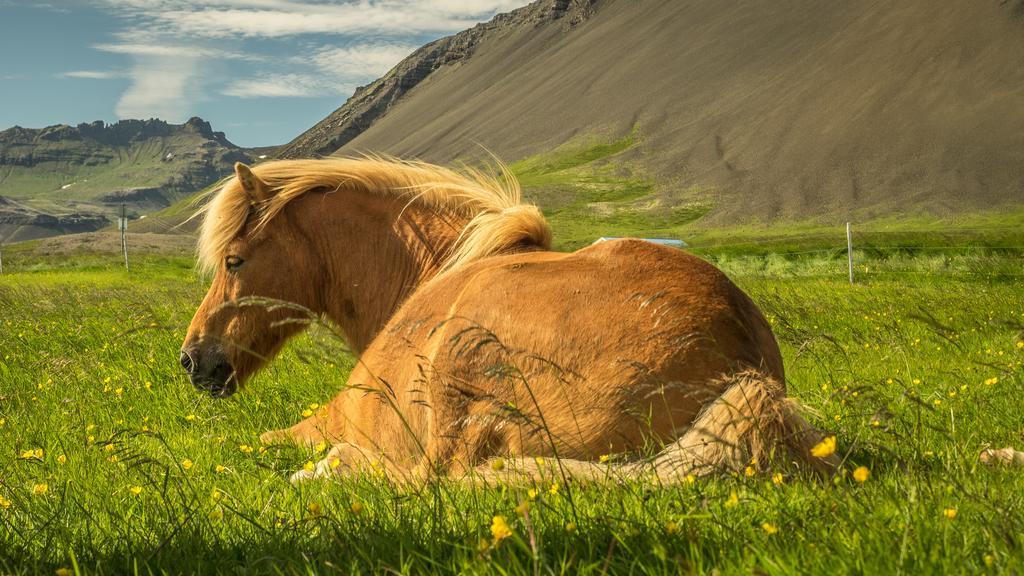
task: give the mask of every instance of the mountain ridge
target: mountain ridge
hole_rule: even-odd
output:
[[[387,113],[396,102],[440,67],[455,65],[471,57],[477,45],[485,36],[523,25],[539,25],[543,23],[558,21],[569,27],[578,25],[591,15],[596,0],[539,0],[521,8],[497,15],[491,20],[455,34],[433,41],[419,48],[379,79],[367,85],[358,87],[354,93],[340,108],[281,148],[276,155],[281,158],[302,158],[328,155],[364,131],[378,118]]]
[[[252,162],[252,154],[231,143],[222,132],[214,131],[210,123],[196,116],[181,124],[172,124],[159,119],[123,120],[109,124],[99,121],[71,125],[61,124],[35,129],[16,126],[0,132],[0,199],[0,240],[11,242],[69,233],[87,232],[109,225],[118,206],[125,203],[133,217],[161,209],[227,175],[236,161]]]
[[[484,148],[511,162],[556,149],[577,138],[599,135],[613,141],[635,130],[638,143],[611,161],[622,170],[651,177],[658,186],[652,201],[712,203],[704,221],[712,225],[759,221],[864,219],[914,213],[947,214],[1024,203],[1024,60],[1024,2],[954,0],[939,4],[923,0],[884,2],[860,0],[839,4],[794,0],[785,3],[681,0],[673,2],[597,0],[583,3],[536,2],[516,12],[540,15],[553,6],[581,10],[573,25],[558,17],[520,21],[503,16],[473,29],[472,50],[429,59],[420,50],[370,86],[384,95],[365,89],[284,149],[288,156],[379,152],[443,163],[485,158]],[[397,80],[418,63],[429,71],[404,88]],[[437,41],[448,47],[458,35]]]

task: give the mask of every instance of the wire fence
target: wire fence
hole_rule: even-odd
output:
[[[806,233],[760,238],[746,236],[720,237],[692,243],[684,249],[717,264],[729,273],[769,277],[826,276],[852,273],[853,280],[891,275],[904,276],[921,275],[973,278],[988,276],[994,278],[1024,278],[1024,233],[1016,227],[957,228],[939,232],[914,230],[852,230],[849,245],[844,230],[837,227],[833,233],[823,230]],[[15,272],[29,259],[23,256],[5,261],[4,243],[0,242],[0,274]],[[149,223],[148,229],[175,229],[155,221]],[[126,247],[116,244],[118,250],[110,250],[112,256],[121,256]],[[194,234],[177,233],[176,238],[195,238]],[[112,236],[120,233],[115,229],[109,231]],[[134,233],[128,233],[129,246]]]

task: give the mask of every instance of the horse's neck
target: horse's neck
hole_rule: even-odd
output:
[[[306,232],[317,246],[325,265],[321,288],[323,296],[322,312],[341,327],[355,351],[362,352],[413,291],[438,273],[442,259],[457,239],[464,222],[458,218],[439,216],[419,207],[357,193],[340,192],[319,197],[311,196],[305,214],[299,217],[318,224],[306,227]]]

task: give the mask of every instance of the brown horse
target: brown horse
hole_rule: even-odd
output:
[[[513,462],[507,469],[533,474],[548,461],[579,477],[606,476],[612,466],[598,463],[603,455],[623,453],[630,462],[614,464],[615,473],[636,477],[648,468],[665,481],[705,472],[765,466],[776,455],[826,471],[838,463],[832,455],[817,459],[809,453],[822,436],[804,421],[785,397],[783,363],[771,329],[754,303],[714,266],[682,251],[636,240],[610,241],[571,253],[550,252],[550,227],[535,207],[524,203],[512,177],[494,178],[470,171],[463,174],[427,164],[369,158],[269,162],[250,169],[242,164],[207,205],[199,245],[200,264],[214,274],[213,284],[193,319],[180,358],[194,385],[220,398],[231,394],[305,326],[305,310],[335,323],[361,358],[347,385],[327,407],[289,429],[264,434],[264,441],[331,442],[334,447],[313,471],[300,471],[294,479],[348,473],[369,466],[421,478],[431,472],[496,474],[497,462]],[[253,305],[251,296],[295,305]]]

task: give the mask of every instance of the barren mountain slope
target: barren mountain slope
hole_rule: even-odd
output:
[[[637,128],[640,142],[617,159],[638,173],[654,177],[662,194],[696,190],[713,204],[712,222],[886,215],[895,212],[947,213],[1024,203],[1024,4],[1019,0],[851,0],[839,3],[816,0],[715,0],[605,0],[566,2],[541,1],[521,10],[548,15],[485,26],[462,57],[444,60],[410,87],[389,93],[390,105],[360,119],[361,124],[333,143],[341,154],[373,150],[443,162],[480,155],[481,144],[508,161],[547,151],[580,135],[599,133],[611,140]]]

